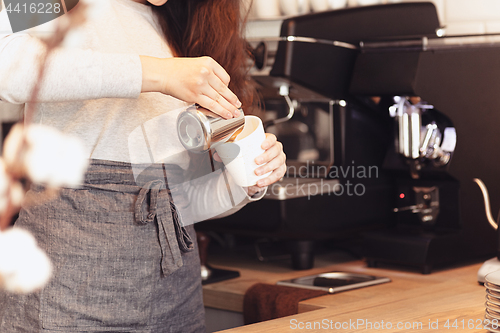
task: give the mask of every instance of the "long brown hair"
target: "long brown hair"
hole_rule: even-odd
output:
[[[240,0],[168,0],[163,6],[152,6],[157,17],[166,39],[175,56],[191,57],[210,56],[216,61],[227,71],[231,78],[229,87],[239,98],[246,113],[251,110],[254,102],[255,90],[248,77],[248,61],[251,57],[247,43],[242,36],[242,29],[247,15],[241,15],[240,8]]]

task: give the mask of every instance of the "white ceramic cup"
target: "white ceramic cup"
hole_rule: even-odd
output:
[[[347,5],[347,0],[329,0],[329,8],[332,9],[338,9],[345,8]]]
[[[383,2],[380,0],[357,0],[359,6],[363,6],[374,5],[380,4]]]
[[[260,166],[255,163],[255,158],[265,152],[261,146],[266,137],[261,119],[255,116],[245,116],[245,124],[242,131],[236,138],[234,142],[226,143],[220,145],[215,148],[222,161],[237,185],[245,187],[256,185],[257,181],[270,175],[271,172],[258,176],[255,174],[255,170]]]
[[[280,5],[279,0],[254,0],[253,4],[255,12],[256,17],[259,18],[275,18],[280,17],[281,14],[280,9]]]
[[[310,0],[297,0],[298,6],[298,14],[301,15],[307,14],[311,11],[310,6]]]
[[[280,6],[282,14],[286,16],[295,16],[299,14],[298,1],[296,0],[280,0]]]
[[[311,7],[314,12],[318,12],[325,11],[329,9],[329,5],[328,0],[311,0],[310,3]]]
[[[241,16],[244,17],[247,15],[248,15],[248,19],[256,19],[255,6],[252,6],[252,0],[241,0],[241,4],[240,8],[241,12]]]

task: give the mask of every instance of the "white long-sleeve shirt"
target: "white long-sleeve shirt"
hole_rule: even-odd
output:
[[[142,79],[142,69],[139,55],[163,58],[173,57],[171,51],[164,39],[150,7],[130,0],[99,0],[99,10],[91,15],[83,26],[69,36],[69,46],[57,48],[50,56],[39,95],[35,122],[54,127],[66,133],[80,137],[87,150],[89,158],[135,163],[155,163],[169,161],[187,169],[189,159],[177,137],[176,126],[176,115],[188,106],[185,102],[161,93],[141,93]],[[12,34],[7,13],[4,9],[0,14],[0,100],[17,104],[29,103],[32,89],[35,84],[40,59],[45,47],[38,37],[47,33],[58,19],[28,31]],[[214,173],[199,181],[186,183],[186,190],[190,195],[194,207],[190,213],[194,222],[235,211],[251,200],[240,187],[235,186],[229,176],[229,184],[233,200],[229,196],[226,183],[221,174]]]

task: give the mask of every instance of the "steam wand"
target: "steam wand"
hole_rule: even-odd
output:
[[[486,216],[491,226],[496,230],[498,230],[498,218],[495,222],[491,213],[489,194],[486,186],[482,180],[477,178],[472,179],[479,187],[483,195],[484,200],[485,210]],[[498,256],[484,262],[480,269],[479,268],[477,275],[478,281],[481,285],[485,282],[485,276],[490,273],[495,271],[500,270],[500,261]]]

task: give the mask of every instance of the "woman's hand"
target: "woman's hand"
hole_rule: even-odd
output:
[[[239,112],[237,109],[242,105],[237,97],[228,87],[230,78],[226,71],[214,60],[209,57],[190,58],[178,57],[161,59],[152,57],[140,56],[142,66],[143,76],[142,92],[159,92],[170,95],[189,103],[196,103],[210,110],[227,119],[239,116]]]
[[[248,188],[248,195],[251,196],[258,192],[262,191],[266,187],[280,180],[286,174],[286,156],[283,151],[283,145],[277,139],[275,135],[266,133],[266,138],[260,147],[266,151],[255,159],[256,165],[262,165],[255,170],[256,175],[266,174],[271,171],[273,172],[267,177],[258,181],[256,186],[252,186]]]

